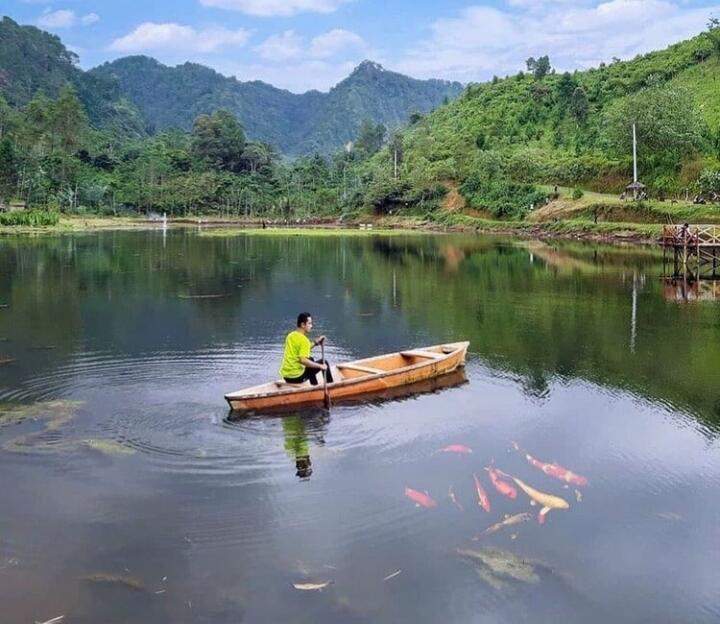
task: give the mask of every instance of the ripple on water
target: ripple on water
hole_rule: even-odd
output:
[[[277,345],[267,345],[254,343],[250,345],[232,345],[186,351],[157,351],[145,353],[120,355],[112,351],[78,352],[66,362],[34,375],[30,375],[15,387],[6,389],[0,396],[1,400],[35,400],[76,395],[94,392],[100,388],[110,392],[125,389],[140,389],[149,387],[183,389],[183,396],[191,396],[193,389],[192,380],[223,378],[261,379],[271,362],[277,359]]]

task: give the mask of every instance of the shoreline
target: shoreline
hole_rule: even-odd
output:
[[[450,213],[441,215],[438,220],[429,220],[418,217],[370,217],[342,222],[335,218],[306,219],[295,223],[266,219],[238,219],[208,216],[185,217],[167,220],[167,228],[198,228],[222,237],[222,230],[227,230],[228,235],[248,233],[257,234],[299,234],[303,231],[311,231],[318,235],[324,231],[338,235],[342,230],[348,233],[370,235],[410,232],[425,233],[454,233],[495,235],[544,240],[574,240],[603,243],[651,245],[656,244],[662,228],[661,224],[618,222],[595,222],[587,220],[561,219],[542,221],[501,221]],[[77,233],[104,231],[131,231],[156,230],[164,228],[163,221],[128,217],[71,216],[62,218],[59,224],[54,226],[0,226],[0,235],[28,235]]]

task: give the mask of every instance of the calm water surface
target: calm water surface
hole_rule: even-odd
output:
[[[710,288],[690,290],[661,283],[662,259],[651,251],[447,236],[219,237],[185,231],[0,238],[0,621],[6,624],[38,623],[63,614],[67,623],[410,622],[717,622],[720,617],[720,306]],[[222,394],[276,377],[284,335],[301,309],[314,313],[317,332],[329,335],[328,358],[337,361],[447,341],[471,340],[464,384],[403,399],[278,416],[230,420]],[[535,488],[566,499],[571,509],[552,511],[540,526],[525,493],[510,501],[493,489],[483,468],[492,463]],[[589,485],[576,490],[530,466],[513,441],[544,462],[555,461],[590,479]],[[506,516],[531,511],[532,519],[475,541],[471,538]],[[416,507],[404,494],[406,486],[430,494],[437,508]],[[489,514],[477,505],[473,473],[487,490],[492,504]],[[299,591],[292,584],[332,581],[323,591]],[[466,444],[473,454],[435,453],[449,444]],[[451,486],[462,510],[448,499]]]

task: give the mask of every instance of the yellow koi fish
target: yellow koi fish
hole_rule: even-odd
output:
[[[550,511],[554,509],[568,509],[571,505],[563,498],[542,492],[531,487],[519,479],[512,477],[515,482],[530,498],[533,502],[538,504],[542,507],[538,515],[538,523],[543,524],[545,519],[545,515]]]

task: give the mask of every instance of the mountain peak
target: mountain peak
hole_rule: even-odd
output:
[[[382,65],[373,61],[365,59],[353,70],[353,74],[365,72],[369,73],[382,72],[386,71]]]

